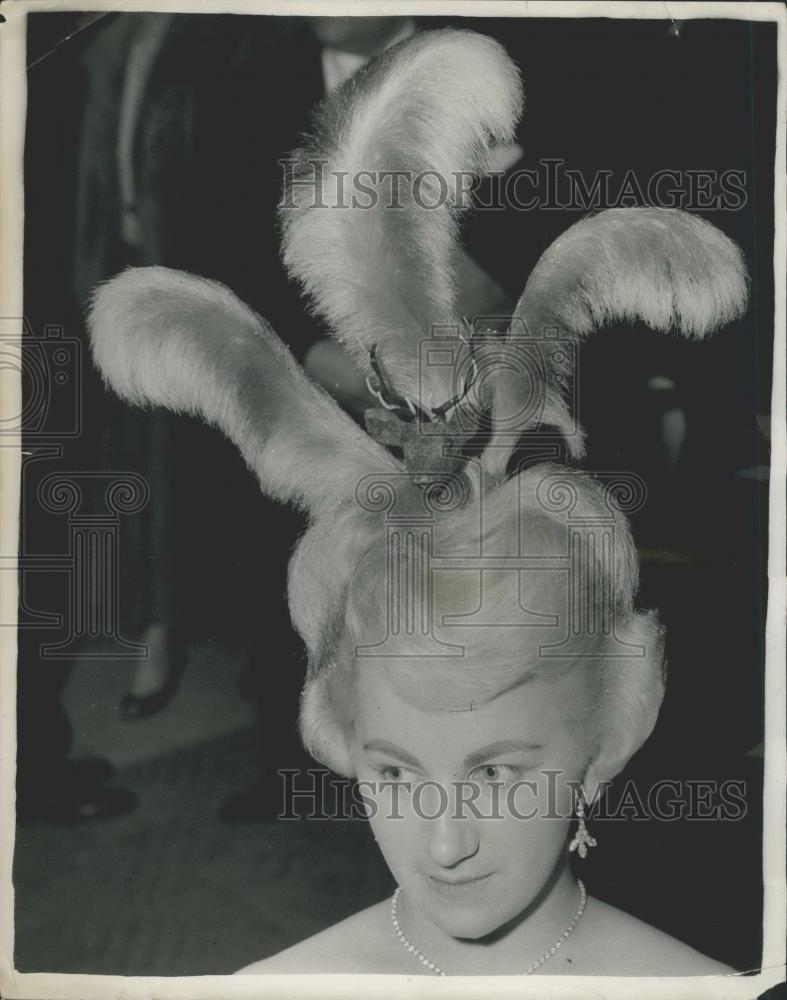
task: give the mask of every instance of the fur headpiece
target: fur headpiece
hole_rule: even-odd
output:
[[[746,271],[738,248],[713,225],[680,211],[650,208],[610,210],[575,224],[546,251],[528,279],[506,338],[481,338],[473,350],[465,343],[452,368],[422,366],[422,346],[436,325],[461,325],[454,276],[458,219],[468,205],[468,178],[482,170],[493,145],[509,141],[523,104],[517,70],[496,42],[468,31],[425,32],[385,53],[327,99],[318,111],[313,137],[296,155],[296,181],[282,207],[284,260],[338,340],[346,345],[378,394],[382,406],[368,417],[366,434],[304,373],[267,323],[216,282],[159,267],[128,270],[96,289],[89,316],[94,357],[107,382],[127,401],[195,414],[220,428],[236,443],[266,494],[309,511],[311,523],[290,564],[290,600],[293,618],[310,654],[301,718],[304,741],[322,759],[346,771],[325,682],[343,639],[345,602],[352,574],[382,524],[380,511],[357,502],[357,486],[371,474],[398,477],[400,505],[420,507],[422,486],[461,466],[464,443],[484,420],[489,431],[481,461],[486,491],[501,490],[517,435],[545,424],[564,432],[570,455],[582,455],[581,436],[573,426],[563,389],[571,375],[565,352],[541,352],[538,364],[523,371],[506,363],[504,355],[524,330],[530,339],[548,330],[574,342],[616,318],[700,337],[741,315],[747,299]],[[336,177],[363,174],[371,194],[343,208]],[[313,164],[322,162],[323,185],[317,199]],[[647,684],[655,684],[661,665],[650,663]],[[391,174],[397,175],[397,203],[391,204]],[[383,445],[403,447],[403,463]]]
[[[451,397],[450,376],[439,368],[424,374],[413,361],[419,357],[419,346],[435,325],[461,323],[454,266],[459,218],[470,205],[469,182],[485,169],[491,148],[511,140],[523,105],[518,71],[499,44],[471,32],[442,31],[421,34],[388,50],[351,79],[317,109],[311,141],[293,155],[297,165],[291,191],[281,210],[284,260],[291,273],[300,280],[315,309],[327,319],[335,335],[368,371],[371,350],[399,395],[435,408]],[[366,194],[345,194],[337,180],[343,176],[363,182]],[[316,183],[314,164],[326,163],[325,184]]]

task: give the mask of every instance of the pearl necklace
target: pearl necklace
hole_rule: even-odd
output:
[[[587,894],[585,886],[581,879],[577,879],[580,896],[579,904],[571,920],[557,941],[538,959],[534,962],[524,971],[523,975],[530,975],[555,955],[575,929],[584,912],[587,901]],[[397,887],[392,899],[390,914],[394,931],[405,950],[412,954],[420,963],[436,975],[443,976],[448,975],[438,965],[430,960],[408,940],[401,928],[398,915],[398,907],[401,889]]]

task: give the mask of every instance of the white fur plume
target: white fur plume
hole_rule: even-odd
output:
[[[238,448],[259,479],[263,491],[276,499],[294,502],[315,514],[353,496],[357,481],[372,469],[385,471],[401,469],[395,459],[360,430],[332,399],[306,376],[271,328],[221,284],[160,266],[127,270],[96,289],[88,318],[95,362],[112,389],[132,404],[162,406],[172,410],[197,415],[222,429]]]
[[[523,104],[517,69],[497,41],[469,32],[445,30],[423,33],[389,50],[331,95],[320,107],[312,140],[296,154],[295,185],[286,185],[280,214],[284,236],[284,260],[291,274],[300,280],[318,312],[327,319],[336,337],[349,348],[364,369],[368,369],[368,351],[375,345],[387,380],[400,394],[438,406],[452,395],[449,373],[429,371],[425,386],[419,383],[419,344],[436,324],[458,323],[453,258],[457,250],[457,222],[462,210],[470,206],[468,190],[473,176],[484,170],[491,147],[510,141]],[[312,161],[327,161],[318,187]]]
[[[746,267],[740,249],[718,229],[701,218],[678,210],[653,208],[611,209],[573,225],[546,250],[531,274],[515,312],[510,332],[525,329],[528,336],[543,342],[542,354],[546,364],[546,384],[541,383],[542,409],[530,405],[533,381],[515,372],[502,370],[495,383],[493,405],[496,417],[506,415],[508,427],[494,438],[484,460],[489,473],[500,475],[511,452],[516,413],[527,416],[515,430],[520,432],[539,423],[555,426],[565,434],[570,453],[577,458],[583,454],[583,436],[567,406],[561,386],[572,373],[548,360],[556,346],[555,335],[579,339],[614,321],[643,322],[657,331],[677,331],[697,339],[742,316],[748,296]]]

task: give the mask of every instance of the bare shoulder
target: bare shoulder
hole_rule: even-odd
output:
[[[709,976],[734,975],[736,970],[704,955],[669,935],[618,909],[591,898],[580,929],[572,938],[571,947],[563,950],[563,960],[552,966],[552,973],[570,975],[657,976]],[[389,918],[389,901],[385,900],[362,911],[275,955],[239,970],[242,975],[294,975],[299,974],[364,973],[403,974],[412,970],[406,956],[391,933]]]
[[[238,970],[239,975],[276,975],[385,972],[391,961],[388,944],[388,912],[390,904],[387,900],[367,908],[295,945],[277,954]]]
[[[736,970],[725,964],[705,956],[688,945],[627,913],[593,898],[587,912],[587,940],[595,950],[599,958],[606,956],[605,974],[641,976],[690,976],[735,975]]]

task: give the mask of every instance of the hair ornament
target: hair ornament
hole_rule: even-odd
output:
[[[361,506],[357,490],[369,477],[390,483],[399,522],[421,523],[430,485],[472,479],[459,504],[428,516],[464,531],[483,504],[487,526],[526,496],[534,511],[537,503],[527,471],[508,481],[505,474],[519,436],[547,426],[563,435],[568,455],[577,460],[583,453],[582,433],[570,408],[571,351],[566,350],[608,323],[642,321],[654,329],[700,338],[743,314],[747,297],[746,271],[739,249],[714,225],[678,209],[615,208],[578,221],[546,249],[527,280],[507,331],[494,336],[476,334],[458,304],[456,272],[460,219],[471,203],[461,179],[482,173],[495,146],[511,142],[524,103],[519,72],[500,44],[468,30],[425,31],[391,48],[326,98],[316,113],[310,137],[295,155],[297,181],[281,209],[283,258],[288,271],[366,376],[377,405],[367,412],[365,432],[303,371],[268,323],[217,282],[162,267],[131,268],[95,289],[88,318],[93,356],[108,385],[130,403],[194,414],[222,430],[238,447],[265,494],[305,510],[311,520],[291,559],[288,589],[293,622],[307,645],[309,664],[300,717],[304,741],[320,759],[347,773],[347,752],[338,718],[335,689],[353,652],[346,640],[351,585],[370,550],[386,532],[387,507]],[[656,721],[652,705],[663,687],[661,639],[656,619],[632,610],[629,564],[635,557],[624,517],[620,515],[621,554],[611,571],[624,634],[649,654],[615,680],[614,690],[638,716],[637,733]],[[324,184],[325,202],[314,200],[314,162],[324,162],[328,178],[361,171],[377,180],[371,206],[339,205]],[[422,364],[422,346],[438,342],[434,328],[459,330],[454,366]],[[424,210],[415,181],[428,175],[444,195],[436,207]],[[567,468],[590,512],[598,505],[592,478]],[[521,340],[538,354],[538,365],[516,365]],[[395,208],[383,179],[405,176]],[[472,476],[468,475],[468,444],[481,440]]]

